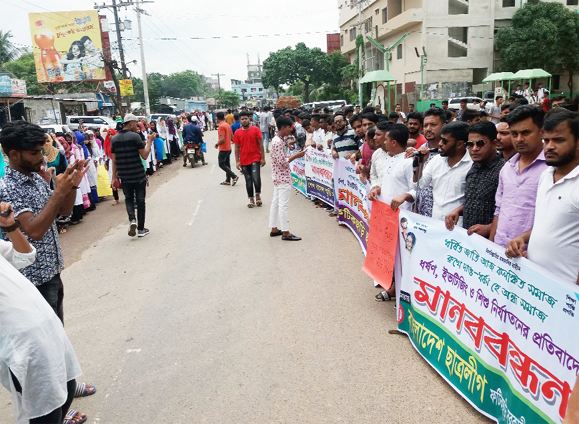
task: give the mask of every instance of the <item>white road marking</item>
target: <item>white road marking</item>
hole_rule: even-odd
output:
[[[138,353],[136,354],[140,353],[141,349],[128,349],[127,348],[126,353]]]
[[[203,201],[201,200],[200,199],[191,219],[188,223],[187,225],[190,226],[192,226],[199,211],[202,203]]]
[[[212,167],[211,173],[212,175],[215,170],[216,166],[215,163]]]

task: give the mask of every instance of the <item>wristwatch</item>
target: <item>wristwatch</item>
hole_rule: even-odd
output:
[[[0,227],[4,232],[9,233],[15,231],[15,230],[20,228],[20,223],[18,219],[15,219],[15,223],[12,225],[8,227]]]

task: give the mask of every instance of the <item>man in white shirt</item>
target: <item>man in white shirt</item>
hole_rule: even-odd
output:
[[[394,198],[402,194],[407,193],[413,189],[413,177],[414,173],[413,164],[413,158],[405,158],[405,153],[409,137],[409,132],[406,126],[401,124],[393,124],[387,132],[385,140],[385,146],[389,159],[383,175],[378,200],[390,205]],[[411,210],[411,203],[402,204],[400,209]]]
[[[525,95],[525,91],[521,89],[521,86],[519,85],[517,85],[516,89],[515,94],[519,96],[523,96]]]
[[[538,90],[536,89],[532,91],[532,95],[527,98],[529,104],[534,105],[540,105],[540,100],[538,94]]]
[[[368,198],[370,201],[377,200],[379,195],[381,194],[381,186],[383,181],[383,177],[388,166],[389,161],[391,157],[387,152],[386,139],[387,134],[393,124],[388,121],[379,121],[376,125],[376,131],[374,139],[378,148],[374,152],[372,156],[370,174],[371,188],[368,194]]]
[[[414,202],[418,187],[425,187],[432,183],[433,189],[433,203],[432,218],[444,221],[446,216],[464,203],[466,183],[466,177],[472,166],[472,161],[466,149],[468,138],[469,125],[463,122],[456,121],[443,126],[441,133],[441,140],[439,144],[440,155],[432,159],[425,167],[418,183],[414,183],[414,189],[393,199],[391,205],[394,210],[405,202]],[[462,227],[462,216],[457,224]]]
[[[576,221],[579,214],[579,123],[576,113],[560,108],[545,120],[543,128],[543,139],[546,163],[550,166],[541,174],[538,187],[533,228],[510,241],[506,249],[506,255],[510,257],[526,256],[532,261],[551,271],[562,282],[574,284],[579,283],[579,226]],[[528,252],[523,251],[528,242]]]
[[[406,114],[401,110],[401,106],[400,104],[396,104],[395,108],[395,112],[397,113],[399,117],[397,121],[398,124],[405,124],[406,122]]]
[[[529,83],[525,83],[525,89],[523,91],[523,96],[527,98],[532,94],[532,91],[530,89]]]
[[[262,137],[264,141],[266,152],[269,153],[269,132],[270,116],[268,112],[269,108],[265,106],[260,113],[258,112],[259,127],[262,134]]]
[[[321,128],[320,123],[320,115],[316,114],[311,116],[310,124],[313,129],[312,139],[318,149],[322,146],[323,147],[325,131]]]
[[[543,84],[541,83],[538,84],[537,92],[539,100],[540,100],[541,103],[545,97],[549,94],[549,91],[547,89],[543,88]]]

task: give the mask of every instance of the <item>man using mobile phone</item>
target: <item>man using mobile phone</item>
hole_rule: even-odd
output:
[[[152,144],[157,137],[156,132],[148,135],[146,147],[137,132],[139,128],[136,116],[132,114],[127,114],[124,119],[124,127],[111,141],[111,149],[113,168],[113,181],[120,179],[125,197],[125,201],[130,223],[128,235],[134,237],[138,233],[138,237],[144,237],[149,234],[149,230],[144,227],[145,221],[145,201],[147,178],[141,159],[145,160],[149,155]],[[135,217],[135,198],[136,196],[138,225]]]

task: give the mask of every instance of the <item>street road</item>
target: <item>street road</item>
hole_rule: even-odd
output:
[[[80,380],[97,386],[96,395],[75,400],[72,407],[88,414],[88,422],[104,424],[163,423],[429,423],[490,423],[454,392],[412,348],[406,336],[387,334],[396,327],[394,303],[375,303],[376,288],[361,270],[364,258],[355,236],[299,194],[292,194],[290,209],[291,231],[304,238],[302,242],[285,242],[269,236],[268,220],[272,186],[269,163],[262,171],[264,207],[248,210],[243,176],[236,187],[219,186],[225,174],[217,167],[216,132],[207,133],[209,166],[184,169],[179,161],[152,178],[147,200],[147,225],[152,234],[142,239],[127,237],[128,223],[121,194],[121,205],[111,208],[109,199],[61,238],[68,268],[62,273],[65,286],[65,326],[84,373]],[[0,423],[13,423],[10,394],[4,390],[0,392]]]

